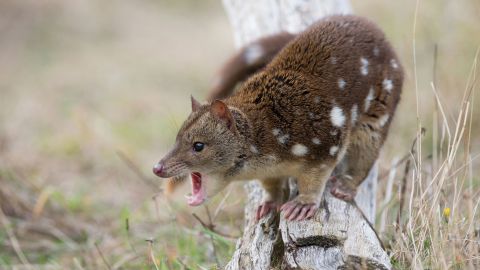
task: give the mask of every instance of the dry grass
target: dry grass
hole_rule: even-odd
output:
[[[474,90],[478,88],[477,73],[478,52],[474,59],[470,77],[457,113],[454,119],[449,120],[445,112],[445,105],[439,96],[434,83],[431,84],[433,93],[436,98],[436,106],[434,112],[434,122],[433,153],[425,153],[425,143],[416,143],[410,152],[411,170],[406,169],[404,179],[398,186],[396,192],[399,196],[387,201],[387,207],[382,210],[386,212],[388,208],[393,208],[397,215],[391,215],[391,219],[388,223],[393,225],[385,232],[385,237],[389,242],[393,263],[401,269],[477,269],[480,265],[480,252],[478,208],[480,202],[479,198],[478,179],[474,178],[475,165],[480,154],[472,154],[472,148],[473,98]],[[424,130],[419,128],[415,140],[419,142],[423,141]],[[421,120],[417,126],[422,127]],[[402,185],[407,186],[402,191]]]
[[[432,40],[430,53],[431,57],[430,65],[420,62],[426,58],[424,50],[426,32],[431,35],[437,26],[432,24],[427,32],[419,26],[424,18],[425,13],[435,13],[440,7],[433,4],[417,1],[412,4],[413,10],[411,42],[412,63],[406,89],[414,88],[414,102],[403,103],[411,108],[409,112],[416,119],[409,122],[411,127],[416,127],[413,146],[402,171],[397,165],[393,170],[389,170],[389,178],[384,187],[386,196],[383,206],[380,210],[380,229],[389,246],[393,264],[400,269],[477,269],[480,265],[480,250],[478,206],[479,180],[476,176],[478,172],[478,141],[475,135],[479,130],[474,120],[478,114],[475,110],[475,93],[479,87],[478,76],[479,44],[478,39],[470,45],[469,58],[462,61],[454,56],[455,52],[444,52],[440,47],[453,40],[442,41],[443,34],[450,37],[458,34],[451,28],[441,33],[439,40]],[[450,58],[454,66],[458,67],[458,62],[463,62],[466,80],[455,85],[445,82],[451,79],[453,71],[442,59]],[[440,20],[448,21],[457,16],[455,7],[451,6],[450,13],[444,13]],[[479,6],[465,1],[456,4],[468,6],[478,11]],[[424,76],[430,67],[431,76]],[[390,136],[390,142],[399,138]],[[473,19],[467,16],[463,20],[468,21]],[[424,86],[427,81],[429,85],[429,89]],[[441,71],[448,68],[448,72]]]
[[[226,263],[234,247],[231,237],[241,234],[242,200],[226,191],[226,203],[219,196],[207,208],[185,209],[182,190],[171,201],[161,195],[160,182],[150,174],[151,166],[168,147],[179,124],[188,112],[188,95],[203,97],[212,74],[232,49],[230,28],[218,1],[113,1],[28,1],[1,1],[0,6],[0,198],[0,268],[10,265],[48,265],[49,269],[205,269]],[[379,196],[378,228],[390,251],[394,265],[400,269],[479,269],[479,240],[480,220],[478,212],[480,180],[478,176],[479,132],[478,115],[478,48],[480,44],[480,4],[473,0],[443,1],[369,1],[353,1],[356,13],[372,18],[384,29],[398,51],[407,72],[404,94],[382,157],[383,174]]]

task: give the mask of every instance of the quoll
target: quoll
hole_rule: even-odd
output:
[[[191,176],[192,195],[188,197],[188,203],[193,206],[202,204],[208,196],[213,196],[233,181],[259,179],[265,190],[263,200],[257,211],[257,220],[280,207],[287,220],[302,220],[312,217],[318,207],[327,182],[335,170],[331,191],[334,196],[346,200],[353,200],[358,187],[366,176],[378,156],[386,137],[401,94],[403,79],[403,69],[394,51],[381,30],[373,23],[361,17],[346,15],[339,15],[325,18],[317,22],[303,32],[296,35],[285,33],[262,39],[247,46],[231,59],[219,74],[211,102],[202,104],[192,98],[192,112],[179,131],[172,150],[154,166],[153,172],[162,178]],[[296,177],[299,195],[281,206],[281,188],[286,177]],[[253,74],[230,96],[236,82]]]

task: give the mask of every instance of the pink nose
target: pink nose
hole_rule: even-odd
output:
[[[158,163],[154,165],[153,169],[153,173],[160,177],[162,177],[163,167],[164,167],[163,164],[159,163]]]

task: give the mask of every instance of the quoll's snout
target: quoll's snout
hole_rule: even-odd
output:
[[[160,162],[156,163],[153,167],[153,173],[158,176],[161,177],[163,177],[164,167],[163,163]]]

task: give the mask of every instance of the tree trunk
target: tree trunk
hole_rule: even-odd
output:
[[[377,185],[377,166],[375,165],[362,185],[356,198],[356,202],[364,214],[353,205],[337,199],[331,196],[327,187],[322,205],[314,218],[306,221],[287,221],[278,215],[271,214],[256,224],[255,219],[255,211],[261,200],[263,191],[258,182],[252,181],[245,185],[248,200],[245,210],[245,227],[243,235],[238,241],[235,253],[226,268],[230,270],[243,269],[377,269],[391,269],[389,258],[368,221],[374,224],[375,212],[375,197]],[[351,13],[349,0],[222,0],[234,30],[235,46],[240,47],[260,37],[284,31],[295,33],[302,31],[319,18],[330,14]]]

